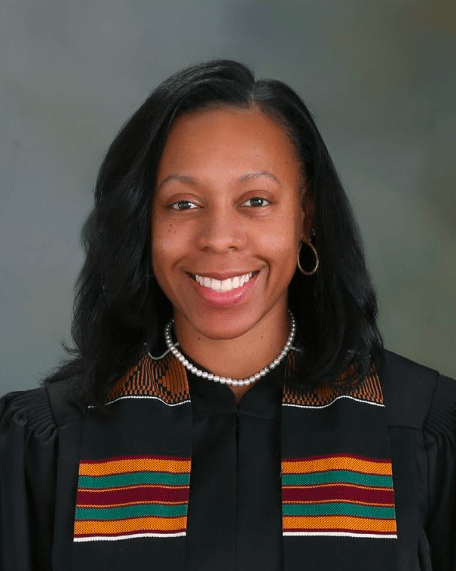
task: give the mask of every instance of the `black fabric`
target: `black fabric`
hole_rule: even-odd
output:
[[[142,456],[145,450],[150,450],[148,442],[153,441],[154,454],[175,457],[190,457],[192,437],[191,415],[186,414],[185,409],[189,404],[178,407],[164,407],[158,400],[139,399],[115,403],[109,407],[108,415],[102,417],[93,410],[88,412],[84,425],[81,448],[81,457],[84,461],[101,458],[130,457]],[[128,569],[132,563],[139,569],[148,568],[153,560],[155,568],[178,570],[183,568],[185,553],[185,537],[167,539],[153,540],[154,549],[150,548],[151,542],[150,538],[140,537],[123,541],[109,541],[76,543],[73,547],[73,569],[79,571],[112,571],[116,569]],[[118,422],[118,415],[122,415],[122,422]],[[91,438],[95,433],[98,438]]]
[[[283,571],[283,540],[301,538],[282,538],[281,520],[280,443],[281,378],[280,371],[266,377],[246,393],[238,406],[229,388],[189,375],[193,415],[193,433],[192,470],[185,555],[185,570],[243,571],[247,569],[263,571]],[[6,571],[31,571],[37,569],[60,571],[72,569],[73,550],[72,533],[83,418],[68,396],[71,390],[65,381],[49,388],[10,394],[0,400],[0,563]],[[386,353],[385,364],[380,374],[385,400],[392,460],[398,530],[397,549],[397,568],[401,571],[449,571],[455,568],[455,382],[393,354]],[[337,550],[327,554],[324,570],[352,570],[352,558],[340,559]],[[164,560],[142,561],[138,542],[138,566],[171,570]],[[351,539],[352,557],[367,544]],[[294,568],[306,569],[305,552]],[[326,538],[317,538],[322,551],[327,550]],[[109,569],[125,569],[120,560]],[[309,435],[295,434],[298,439]]]
[[[385,353],[385,365],[381,373],[392,451],[394,483],[397,503],[399,558],[399,569],[442,570],[456,570],[456,509],[455,505],[456,485],[456,425],[456,383],[447,377],[390,352]]]
[[[258,569],[276,571],[282,568],[281,482],[280,475],[280,425],[283,369],[282,365],[243,395],[237,407],[234,393],[226,386],[208,382],[191,374],[189,380],[193,411],[194,435],[192,461],[192,482],[190,490],[186,571],[198,571],[208,569],[245,571]]]

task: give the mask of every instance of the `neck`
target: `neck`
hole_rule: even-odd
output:
[[[193,325],[179,315],[175,315],[175,332],[182,350],[194,361],[198,363],[205,369],[217,375],[237,379],[243,379],[255,374],[277,357],[286,342],[290,329],[289,319],[286,306],[270,313],[240,335],[228,339],[213,338],[209,335],[205,335],[193,327]],[[235,393],[239,393],[238,389]]]

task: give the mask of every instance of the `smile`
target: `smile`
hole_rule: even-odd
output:
[[[226,279],[222,281],[208,277],[200,276],[196,274],[190,274],[192,278],[204,287],[213,290],[217,292],[228,292],[243,286],[255,276],[259,272],[252,272],[245,274]]]

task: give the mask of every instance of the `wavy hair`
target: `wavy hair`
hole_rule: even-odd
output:
[[[156,88],[120,131],[106,153],[96,182],[94,207],[83,228],[82,237],[86,258],[77,282],[72,331],[74,346],[68,350],[73,357],[46,380],[50,382],[78,375],[80,395],[85,404],[102,405],[111,386],[147,349],[160,344],[164,327],[172,314],[172,308],[153,276],[151,262],[151,203],[159,161],[171,126],[176,118],[184,114],[216,107],[256,107],[282,125],[295,147],[301,164],[306,192],[310,192],[314,206],[314,244],[321,260],[317,274],[307,277],[296,271],[289,288],[289,305],[295,316],[303,350],[292,382],[306,387],[334,383],[346,370],[356,370],[358,379],[365,375],[380,353],[382,343],[376,320],[377,308],[376,297],[367,271],[358,229],[347,198],[327,149],[308,109],[295,92],[282,82],[274,80],[256,80],[250,68],[235,61],[214,60],[184,69],[169,78]]]

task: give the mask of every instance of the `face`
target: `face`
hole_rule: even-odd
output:
[[[154,274],[161,288],[173,305],[176,332],[182,331],[215,339],[233,339],[259,326],[277,326],[278,320],[287,320],[287,297],[288,287],[295,271],[299,241],[308,239],[307,232],[311,227],[310,204],[308,209],[301,184],[301,173],[295,150],[283,128],[259,110],[223,109],[186,115],[176,120],[170,131],[158,169],[157,180],[152,206],[152,261]]]

